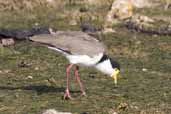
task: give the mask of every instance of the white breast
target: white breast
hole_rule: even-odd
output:
[[[67,58],[70,62],[70,63],[75,64],[79,64],[87,66],[92,66],[96,64],[101,58],[103,55],[103,53],[101,53],[92,57],[85,55],[68,55],[66,56]]]

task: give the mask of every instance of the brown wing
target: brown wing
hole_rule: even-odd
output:
[[[60,31],[55,34],[51,34],[39,35],[31,37],[30,39],[36,42],[44,43],[50,45],[54,46],[63,50],[65,50],[71,52],[72,54],[85,55],[93,56],[97,54],[102,53],[105,51],[105,46],[103,44],[93,37],[85,33],[78,31]]]

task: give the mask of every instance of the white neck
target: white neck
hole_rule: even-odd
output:
[[[111,76],[113,69],[109,59],[106,60],[102,62],[97,64],[95,67],[102,72]]]

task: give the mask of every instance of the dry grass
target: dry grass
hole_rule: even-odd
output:
[[[18,11],[23,10],[33,10],[38,7],[48,7],[46,8],[53,7],[60,7],[64,6],[64,3],[66,3],[61,1],[63,0],[0,0],[0,7],[1,11],[9,11],[14,10]]]

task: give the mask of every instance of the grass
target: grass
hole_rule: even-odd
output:
[[[80,97],[79,89],[72,75],[70,84],[71,94],[74,99],[70,101],[63,100],[63,95],[65,88],[65,65],[68,63],[66,59],[58,53],[50,50],[45,47],[31,43],[26,41],[18,42],[13,46],[5,47],[0,47],[0,114],[37,114],[42,112],[43,110],[51,108],[61,111],[73,112],[75,114],[79,114],[85,112],[89,114],[111,114],[115,111],[121,114],[169,114],[171,111],[171,69],[171,65],[170,61],[171,57],[171,43],[170,36],[151,36],[144,34],[127,31],[124,27],[121,27],[116,29],[118,33],[112,34],[99,35],[99,39],[107,45],[108,49],[108,54],[116,59],[120,62],[122,67],[121,74],[118,85],[116,87],[111,79],[111,78],[97,71],[93,68],[80,67],[81,78],[85,86],[87,94],[87,97]],[[29,13],[24,15],[23,13],[19,14],[14,12],[12,14],[9,12],[1,13],[0,17],[3,23],[0,24],[0,28],[26,28],[33,27],[34,23],[38,22],[43,26],[49,26],[66,30],[78,30],[80,26],[74,26],[68,25],[68,16],[61,16],[63,12],[53,13],[53,9],[41,15],[41,13]],[[18,67],[22,60],[29,64],[27,67]],[[51,18],[46,18],[49,14],[50,11],[52,13]],[[97,20],[97,22],[92,21],[94,24],[102,22]],[[73,9],[78,9],[75,5]],[[32,14],[35,18],[30,17]],[[72,9],[72,6],[67,9]],[[94,78],[89,75],[94,75]],[[159,13],[152,13],[157,15]],[[14,16],[13,21],[11,18]]]

